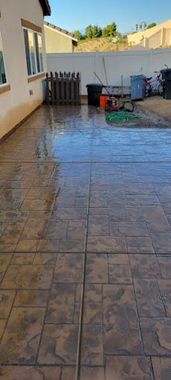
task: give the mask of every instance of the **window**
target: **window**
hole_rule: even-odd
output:
[[[2,38],[0,33],[0,85],[6,84],[7,83],[5,69],[4,58],[3,53]]]
[[[24,34],[25,50],[26,54],[27,70],[29,76],[44,72],[43,71],[43,50],[42,39],[42,35],[29,29],[24,29]]]
[[[27,67],[28,75],[31,75],[32,71],[31,73],[31,63],[30,58],[29,43],[28,36],[28,32],[25,28],[24,31],[24,35],[25,47],[26,57]]]
[[[35,48],[35,33],[31,32],[33,31],[28,31],[29,46],[30,54],[31,65],[32,71],[32,75],[35,75],[37,71],[36,68],[36,56],[35,51],[36,53]]]
[[[43,52],[42,39],[41,35],[40,35],[36,33],[35,34],[36,50],[37,63],[38,73],[43,72]]]

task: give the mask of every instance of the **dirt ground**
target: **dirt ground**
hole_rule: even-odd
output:
[[[130,123],[126,126],[136,126],[138,123],[138,126],[151,127],[170,127],[171,117],[171,100],[166,100],[159,96],[154,96],[141,101],[137,101],[135,104],[135,112],[138,113],[142,114],[143,118],[137,122],[136,120],[133,122],[128,122]],[[87,96],[81,96],[81,103],[82,105],[86,105],[88,104],[88,100]]]
[[[168,120],[169,121],[171,121],[171,100],[167,100],[162,98],[163,97],[156,96],[152,96],[154,97],[147,98],[143,101],[141,102],[137,102],[136,104],[141,107],[145,110],[153,112],[159,116]]]

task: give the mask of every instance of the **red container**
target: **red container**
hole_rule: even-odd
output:
[[[111,98],[109,96],[103,95],[101,96],[100,97],[100,108],[101,108],[105,109],[107,104],[107,101]]]

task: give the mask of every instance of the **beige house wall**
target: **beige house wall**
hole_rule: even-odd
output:
[[[166,40],[168,44],[168,46],[171,46],[171,27],[169,28],[165,31],[166,35]]]
[[[45,25],[44,24],[45,36],[46,52],[49,53],[57,53],[61,52],[62,53],[66,52],[68,53],[73,52],[73,39],[68,36],[61,33],[57,30]]]
[[[152,49],[159,48],[159,46],[161,46],[163,42],[162,37],[162,30],[159,31],[151,36],[150,38],[146,40],[146,44],[145,47],[152,48]]]
[[[153,48],[153,49],[161,47],[170,47],[171,45],[171,20],[166,21],[166,22],[159,24],[154,27],[141,32],[134,33],[127,36],[128,40],[128,44],[130,47],[132,46],[148,48]]]
[[[6,134],[11,130],[27,116],[37,107],[43,102],[43,91],[42,78],[36,79],[29,83],[28,82],[28,78],[25,51],[23,31],[21,23],[22,18],[31,22],[39,27],[43,28],[43,12],[38,0],[15,0],[15,5],[13,0],[0,0],[0,11],[1,15],[0,20],[0,30],[2,37],[7,80],[7,81],[11,89],[3,93],[0,85],[0,138]],[[46,71],[46,58],[44,53],[44,66]]]

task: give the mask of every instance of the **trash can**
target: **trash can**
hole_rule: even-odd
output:
[[[100,106],[100,97],[102,93],[102,88],[104,87],[100,84],[89,84],[85,87],[87,87],[88,97],[88,105],[92,105],[98,107]]]
[[[144,99],[146,90],[146,77],[143,75],[134,75],[136,76],[131,76],[131,99],[134,100],[140,100]]]
[[[161,71],[163,83],[163,97],[166,99],[171,99],[171,68],[166,69],[162,70]]]

